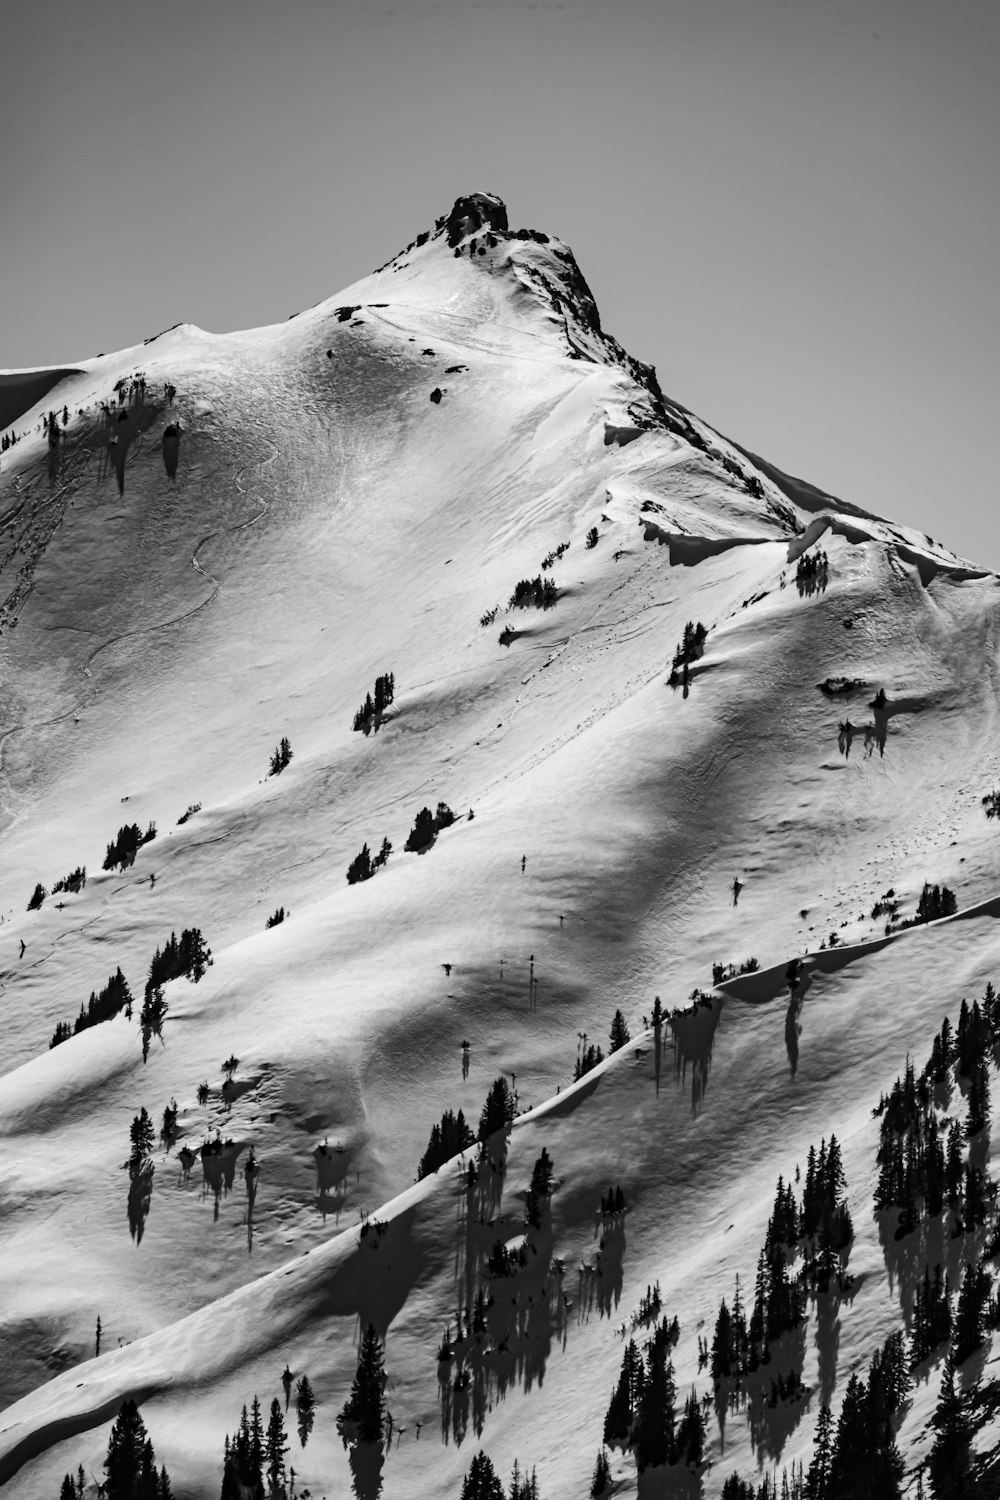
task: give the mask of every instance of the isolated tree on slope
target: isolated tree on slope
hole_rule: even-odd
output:
[[[384,1356],[383,1346],[373,1325],[369,1324],[363,1337],[357,1370],[350,1395],[337,1420],[337,1426],[346,1449],[352,1441],[364,1443],[381,1443],[384,1435],[385,1421],[384,1391],[387,1380],[383,1362]]]
[[[610,1037],[610,1051],[613,1053],[625,1046],[630,1040],[630,1033],[624,1017],[620,1009],[616,1009],[611,1026]]]

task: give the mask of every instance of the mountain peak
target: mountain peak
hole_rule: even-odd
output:
[[[508,218],[506,206],[498,196],[487,193],[476,192],[466,196],[457,198],[445,223],[448,245],[453,248],[465,238],[482,230],[506,231],[508,227]]]

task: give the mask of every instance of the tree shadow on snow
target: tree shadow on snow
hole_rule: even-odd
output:
[[[339,1145],[330,1146],[325,1140],[312,1152],[317,1172],[316,1207],[321,1213],[325,1222],[328,1212],[338,1217],[346,1199],[350,1164],[350,1153],[348,1149]]]
[[[381,1492],[383,1480],[382,1473],[384,1462],[383,1450],[379,1444],[357,1442],[350,1448],[349,1461],[352,1477],[352,1487],[357,1500],[377,1500]]]
[[[674,1041],[674,1073],[676,1082],[685,1082],[690,1066],[692,1115],[697,1115],[707,1089],[714,1039],[720,1020],[724,1001],[721,995],[702,995],[686,1010],[673,1012],[669,1019]]]
[[[487,1415],[514,1386],[528,1392],[542,1383],[554,1340],[566,1342],[568,1304],[563,1291],[561,1266],[551,1258],[553,1238],[548,1207],[542,1210],[541,1228],[509,1237],[506,1229],[522,1230],[522,1220],[480,1222],[478,1211],[489,1199],[470,1196],[469,1244],[465,1259],[475,1274],[466,1281],[466,1305],[458,1310],[459,1320],[449,1359],[439,1360],[438,1377],[442,1440],[461,1446],[471,1424],[476,1437],[481,1436]],[[491,1273],[484,1262],[498,1240],[513,1252],[508,1274]],[[482,1321],[477,1328],[474,1310],[480,1291],[483,1295],[479,1308]],[[523,1246],[525,1264],[519,1264]]]
[[[649,1467],[637,1475],[637,1500],[700,1500],[704,1493],[701,1473],[683,1464]]]

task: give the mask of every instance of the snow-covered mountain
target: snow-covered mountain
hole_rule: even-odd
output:
[[[809,1464],[820,1406],[839,1412],[848,1380],[911,1315],[924,1265],[946,1264],[953,1289],[992,1235],[990,1222],[955,1237],[940,1218],[899,1239],[873,1211],[880,1096],[998,972],[997,832],[983,810],[997,776],[999,580],[931,541],[786,476],[690,413],[608,334],[570,249],[539,231],[511,231],[500,199],[474,193],[370,277],[278,326],[218,337],[186,324],[72,368],[0,374],[4,442],[0,514],[0,982],[1,996],[0,1477],[16,1496],[52,1496],[81,1463],[94,1490],[122,1399],[134,1398],[177,1496],[216,1496],[243,1403],[282,1397],[281,1373],[308,1374],[318,1406],[307,1445],[291,1437],[297,1493],[456,1497],[480,1447],[500,1472],[535,1466],[542,1500],[586,1496],[628,1337],[648,1337],[639,1302],[654,1283],[680,1334],[672,1354],[680,1410],[693,1386],[705,1401],[709,1466],[638,1469],[628,1446],[608,1448],[615,1493],[719,1495],[727,1477]],[[806,1392],[768,1405],[766,1383],[719,1403],[699,1352],[739,1274],[748,1305],[775,1192],[835,1132],[855,1231],[839,1292],[817,1293],[770,1373],[800,1373]],[[377,1477],[359,1472],[336,1430],[369,1322],[384,1340],[392,1430]],[[518,1100],[502,1174],[470,1152],[414,1183],[433,1125],[460,1108],[472,1126],[501,1074]],[[911,1486],[930,1448],[946,1344],[924,1362],[896,1422]],[[142,1033],[139,1016],[153,953],[196,929],[213,955],[202,977],[162,978],[166,1018]],[[958,1376],[976,1397],[974,1452],[991,1453],[998,1378],[990,1336]],[[153,1145],[151,1197],[129,1193],[130,1125],[145,1108],[157,1131],[173,1099],[177,1140]],[[120,967],[136,1003],[51,1047]],[[494,1296],[488,1331],[439,1362],[442,1333],[484,1288]],[[554,1164],[551,1203],[525,1240],[525,1195],[543,1147]],[[578,1057],[607,1036],[620,1009],[631,1040],[573,1083]],[[910,927],[926,882],[954,892],[958,914]],[[434,841],[420,852],[403,850],[420,811],[445,805]],[[122,827],[156,836],[102,871]],[[488,1264],[497,1239],[528,1255],[509,1277]],[[363,846],[374,856],[393,846],[371,879],[344,879]],[[964,1118],[966,1078],[938,1101],[942,1118]],[[391,702],[366,717],[365,697],[391,673]],[[629,1211],[601,1220],[600,1197],[619,1185]],[[712,969],[753,960],[757,971],[719,982]],[[965,1149],[985,1167],[988,1131]]]

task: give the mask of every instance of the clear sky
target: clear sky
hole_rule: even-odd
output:
[[[634,355],[655,363],[664,389],[741,443],[834,493],[924,530],[977,560],[1000,568],[997,435],[1000,401],[1000,7],[992,0],[292,0],[174,0],[171,5],[55,0],[42,11],[21,4],[4,18],[0,134],[0,368],[63,362],[132,344],[180,320],[218,331],[272,322],[334,293],[388,258],[466,192],[485,188],[505,198],[513,226],[541,227],[572,245],[608,327]]]

